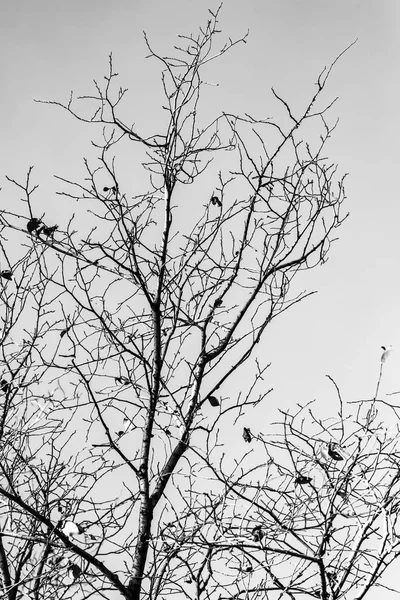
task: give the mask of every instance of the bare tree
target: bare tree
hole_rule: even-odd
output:
[[[337,388],[339,401],[331,417],[322,419],[318,417],[312,404],[299,408],[295,414],[282,413],[282,420],[267,431],[253,434],[249,443],[256,445],[257,465],[248,452],[231,470],[221,462],[217,469],[210,465],[216,483],[222,483],[222,492],[217,496],[198,496],[186,516],[193,523],[192,536],[186,548],[188,570],[195,583],[196,593],[205,588],[204,597],[237,598],[303,598],[310,597],[327,599],[354,598],[375,597],[377,588],[390,590],[382,576],[386,569],[400,554],[399,492],[400,476],[399,460],[400,442],[398,418],[391,427],[378,418],[378,399],[372,399],[365,407],[361,402],[343,403]],[[177,548],[179,525],[174,524],[170,537]],[[167,591],[175,592],[177,587],[171,578]],[[371,405],[375,412],[371,418]]]
[[[247,36],[218,45],[218,10],[195,35],[181,36],[173,57],[160,56],[146,39],[150,58],[160,62],[163,91],[162,124],[155,134],[151,122],[138,128],[125,116],[127,91],[118,86],[111,56],[104,85],[95,81],[95,93],[55,104],[96,128],[94,147],[99,156],[83,161],[87,176],[80,182],[61,176],[59,195],[74,205],[68,224],[50,222],[40,210],[40,200],[30,167],[25,181],[7,178],[21,192],[22,210],[1,210],[1,261],[2,377],[0,489],[1,505],[0,565],[4,598],[164,598],[170,596],[205,598],[324,597],[364,597],[397,552],[394,534],[398,469],[391,457],[398,439],[374,425],[377,416],[348,418],[320,421],[307,408],[292,416],[285,414],[277,436],[252,431],[245,419],[249,407],[260,407],[270,393],[263,384],[268,366],[257,357],[258,344],[271,321],[310,294],[292,288],[294,277],[325,262],[337,229],[342,222],[343,180],[325,156],[325,146],[336,126],[327,119],[333,102],[321,104],[326,82],[336,61],[318,77],[314,92],[304,109],[294,108],[273,89],[273,95],[285,114],[279,122],[224,113],[204,123],[201,103],[210,63],[246,40]],[[128,145],[134,143],[148,177],[145,190],[134,189],[125,165]],[[258,451],[237,459],[234,447],[224,447],[222,425]],[[249,385],[243,385],[244,364],[253,367]],[[379,534],[378,520],[387,524],[388,534]],[[233,382],[240,391],[232,397]]]

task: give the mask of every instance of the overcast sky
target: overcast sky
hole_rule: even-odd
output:
[[[357,37],[357,44],[341,59],[330,79],[326,99],[340,96],[332,112],[341,119],[328,149],[330,159],[339,163],[339,172],[349,172],[346,188],[349,218],[340,231],[327,264],[304,279],[303,287],[320,291],[274,322],[261,350],[272,363],[268,385],[275,387],[271,405],[289,405],[314,398],[331,403],[333,396],[326,374],[333,376],[347,400],[372,397],[379,371],[380,346],[393,344],[395,351],[386,365],[382,393],[400,390],[400,307],[399,240],[400,202],[398,189],[400,84],[399,79],[399,0],[226,0],[219,20],[226,36],[236,37],[250,30],[248,43],[235,49],[215,67],[214,76],[220,83],[215,103],[226,111],[249,112],[265,119],[274,108],[269,92],[271,85],[295,106],[313,93],[317,74]],[[161,95],[156,65],[146,61],[142,30],[146,31],[156,50],[167,53],[177,41],[176,33],[189,33],[207,20],[207,6],[215,10],[219,3],[188,0],[71,0],[64,2],[49,0],[2,2],[0,25],[1,110],[0,115],[1,146],[0,203],[18,196],[5,181],[5,174],[21,179],[29,165],[34,165],[48,216],[58,217],[61,201],[54,196],[53,174],[73,175],[81,165],[82,156],[90,154],[91,128],[80,125],[53,107],[33,103],[33,98],[67,100],[71,88],[81,94],[91,91],[91,80],[106,74],[108,55],[111,50],[122,82],[132,89],[132,120],[140,124],[159,108]]]
[[[372,395],[379,367],[380,345],[392,344],[398,351],[386,367],[386,391],[400,390],[400,324],[398,316],[400,289],[398,270],[400,208],[397,181],[400,90],[398,73],[399,41],[399,5],[397,1],[339,0],[334,2],[321,0],[228,0],[221,11],[221,29],[233,38],[250,29],[249,43],[236,48],[215,67],[214,78],[220,82],[215,107],[266,117],[274,109],[269,90],[272,85],[296,107],[315,90],[313,85],[320,70],[357,37],[359,42],[344,56],[332,74],[326,98],[340,96],[332,114],[341,120],[329,147],[329,157],[338,162],[340,171],[350,173],[347,182],[347,210],[351,213],[325,267],[304,280],[304,285],[320,292],[276,322],[264,350],[273,363],[272,382],[279,402],[297,391],[301,400],[319,396],[326,390],[325,373],[334,376],[346,395],[361,397]],[[4,174],[21,177],[29,165],[34,165],[48,214],[58,215],[60,201],[54,197],[55,184],[52,174],[75,174],[82,157],[90,153],[91,128],[78,124],[57,109],[34,103],[33,98],[67,100],[71,88],[79,94],[91,92],[91,81],[106,73],[108,55],[111,50],[123,83],[132,88],[132,119],[140,124],[161,104],[157,65],[146,60],[142,31],[146,30],[157,51],[166,52],[177,42],[176,33],[188,33],[207,20],[207,4],[186,0],[119,0],[113,3],[102,0],[58,2],[21,0],[3,4],[0,24],[1,98],[1,181],[3,200],[12,191],[4,182]],[[211,0],[209,6],[214,9],[219,5]]]

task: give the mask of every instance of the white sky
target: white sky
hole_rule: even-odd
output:
[[[346,188],[350,218],[341,229],[327,264],[303,279],[301,288],[319,289],[319,293],[274,321],[261,349],[272,365],[267,386],[275,389],[271,405],[288,406],[316,398],[331,404],[334,394],[325,374],[333,375],[347,401],[373,396],[379,370],[380,346],[393,344],[395,351],[386,365],[382,392],[400,391],[400,280],[398,267],[400,207],[398,188],[400,83],[398,66],[400,46],[400,3],[396,0],[226,0],[219,20],[226,36],[235,37],[250,29],[248,44],[237,47],[213,69],[213,78],[221,83],[216,93],[215,108],[250,113],[263,118],[272,115],[275,107],[268,92],[272,84],[294,107],[314,91],[313,84],[320,70],[356,38],[358,42],[334,69],[325,99],[340,96],[331,114],[341,118],[329,148],[329,158],[339,163],[339,171],[349,173]],[[33,98],[67,100],[71,88],[79,94],[91,92],[91,81],[106,74],[108,54],[112,50],[122,84],[132,88],[132,118],[138,125],[151,123],[151,111],[159,109],[160,89],[156,64],[143,60],[146,53],[141,30],[146,30],[156,49],[167,54],[179,33],[189,33],[207,20],[207,7],[215,9],[219,3],[188,0],[70,0],[66,3],[49,0],[2,2],[0,23],[1,117],[0,173],[1,203],[18,196],[5,181],[5,174],[22,179],[29,165],[34,165],[47,215],[58,218],[61,200],[53,195],[57,187],[51,176],[57,173],[72,177],[81,170],[81,158],[91,153],[90,141],[93,131],[52,107],[33,103]]]
[[[319,0],[242,1],[228,0],[222,10],[221,25],[226,34],[233,37],[250,28],[249,44],[235,48],[213,73],[220,83],[216,102],[227,110],[245,111],[268,117],[274,106],[268,92],[271,85],[294,103],[311,92],[319,71],[356,37],[360,41],[341,61],[333,73],[327,93],[341,96],[335,108],[341,122],[332,140],[330,156],[339,163],[341,170],[350,173],[347,184],[349,220],[343,227],[328,264],[311,277],[321,292],[275,325],[280,337],[266,349],[274,363],[282,363],[306,393],[316,394],[319,380],[327,371],[354,394],[368,394],[375,375],[381,344],[400,346],[400,325],[397,317],[399,294],[397,270],[399,206],[396,181],[397,174],[399,117],[398,112],[400,90],[398,74],[399,38],[399,4],[395,1],[341,0],[334,2]],[[8,193],[3,174],[22,177],[28,165],[35,164],[38,180],[49,195],[56,187],[51,178],[54,173],[72,174],[81,166],[81,156],[90,154],[90,137],[93,131],[54,108],[33,103],[34,98],[66,100],[71,89],[79,93],[89,92],[92,78],[100,79],[106,70],[108,53],[112,49],[121,80],[133,89],[132,116],[138,124],[149,115],[149,106],[159,107],[157,65],[143,59],[146,53],[141,32],[146,29],[156,48],[166,53],[176,41],[176,33],[188,33],[207,18],[206,4],[180,0],[120,1],[111,3],[102,0],[65,3],[23,0],[3,5],[0,29],[1,98],[0,129],[2,133],[0,185]],[[395,373],[391,388],[400,389]],[[393,354],[392,366],[400,360],[400,355]],[[55,207],[60,200],[51,198],[47,201]]]

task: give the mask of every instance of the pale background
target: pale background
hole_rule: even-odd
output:
[[[398,270],[400,205],[398,189],[400,83],[399,85],[400,7],[398,0],[226,0],[221,13],[221,27],[227,36],[236,37],[250,29],[249,42],[235,49],[214,67],[213,76],[220,84],[215,97],[215,109],[249,113],[265,118],[273,112],[269,90],[272,84],[294,107],[315,91],[313,85],[320,71],[357,37],[359,41],[336,66],[328,86],[326,98],[340,97],[332,112],[341,120],[328,148],[331,161],[338,162],[340,171],[349,173],[346,187],[349,218],[341,229],[326,266],[303,277],[301,287],[320,291],[273,323],[261,350],[272,364],[267,385],[274,388],[266,423],[276,406],[286,407],[316,398],[329,409],[333,400],[332,386],[324,375],[329,374],[337,381],[345,400],[373,397],[379,371],[381,346],[392,344],[395,351],[385,367],[381,395],[400,390],[400,328],[399,313],[400,279]],[[132,88],[132,119],[140,126],[160,104],[158,65],[146,61],[142,30],[146,30],[156,50],[168,54],[179,33],[189,33],[207,21],[207,8],[217,9],[218,3],[187,0],[94,0],[61,2],[46,0],[1,2],[0,39],[1,108],[0,113],[0,204],[19,197],[5,180],[5,174],[21,180],[29,165],[35,165],[36,182],[41,184],[41,199],[51,220],[59,219],[66,207],[54,193],[58,186],[51,176],[58,173],[72,179],[82,173],[81,158],[91,154],[90,139],[94,132],[57,109],[32,102],[34,98],[66,101],[72,88],[78,93],[90,93],[92,78],[101,79],[107,68],[108,53],[112,51],[122,84]]]

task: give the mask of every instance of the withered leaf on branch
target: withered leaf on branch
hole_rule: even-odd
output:
[[[57,504],[57,509],[60,514],[63,515],[67,514],[71,510],[71,506],[70,502],[66,501],[59,501]]]
[[[0,382],[0,389],[6,394],[10,392],[11,390],[11,383],[7,382],[7,380],[3,379]]]
[[[301,474],[300,474],[296,477],[295,482],[295,484],[304,485],[313,483],[312,482],[312,478],[308,476],[305,476]]]
[[[253,528],[252,532],[253,540],[256,542],[261,542],[261,541],[264,536],[264,534],[262,530],[262,526],[261,525],[257,525]]]
[[[381,346],[383,352],[381,356],[381,363],[385,363],[389,357],[393,350],[392,346],[387,346],[389,347],[383,346]]]
[[[49,227],[45,225],[37,232],[44,235],[47,237],[53,237],[55,232],[58,228],[60,226],[56,225]]]
[[[34,217],[30,219],[27,224],[27,229],[29,233],[33,233],[33,231],[37,230],[42,221],[39,219]]]
[[[67,571],[70,578],[73,579],[78,579],[82,573],[82,570],[79,565],[78,565],[74,563],[70,563],[70,564]]]
[[[337,444],[330,442],[328,445],[328,453],[331,459],[335,460],[336,461],[342,461],[345,459],[339,451],[339,448]]]
[[[11,270],[4,270],[0,272],[0,277],[7,280],[11,281],[13,276],[13,274]]]
[[[122,376],[115,377],[116,384],[117,383],[118,383],[122,385],[128,385],[131,383],[129,379],[127,377],[120,375]]]
[[[220,207],[222,207],[222,202],[217,196],[213,195],[212,196],[210,200],[210,201],[212,205],[216,205]]]
[[[120,436],[121,436],[126,433],[128,429],[130,424],[130,420],[126,416],[123,418],[122,425],[123,429],[117,431],[117,435]]]
[[[250,443],[252,440],[252,434],[250,428],[244,426],[242,436],[245,442]]]
[[[219,400],[214,396],[210,395],[212,396],[208,396],[208,399],[212,407],[218,407],[220,404]]]

